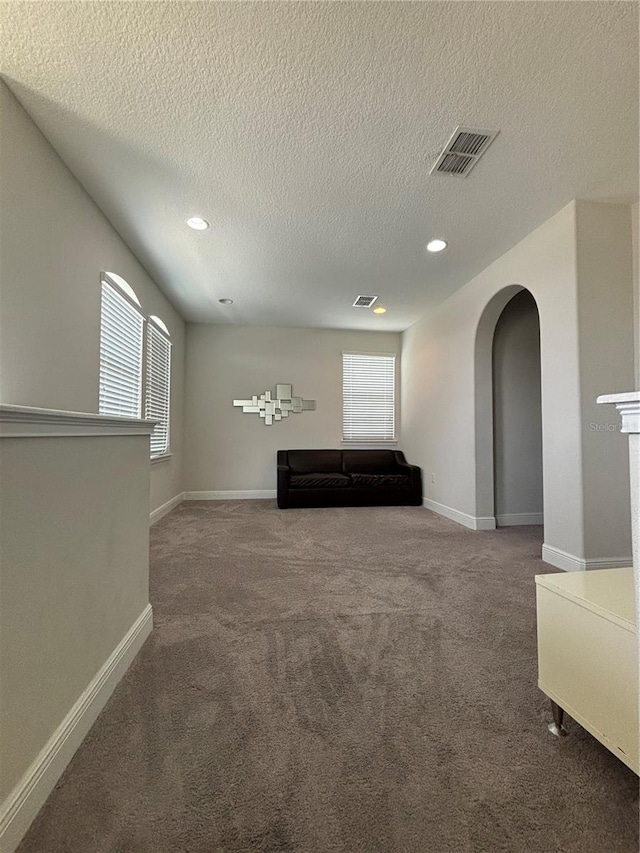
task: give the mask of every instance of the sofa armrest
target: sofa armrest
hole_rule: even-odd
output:
[[[406,474],[410,477],[412,488],[413,488],[422,495],[421,467],[407,463],[403,453],[399,451],[394,451],[396,459],[396,464],[399,470]]]
[[[288,507],[289,489],[291,469],[288,465],[282,464],[277,464],[277,499],[278,507],[283,509]]]
[[[281,482],[286,483],[288,485],[291,473],[291,468],[287,465],[278,465],[277,470],[278,484],[280,485]]]
[[[411,482],[413,487],[416,491],[416,495],[419,499],[420,504],[422,503],[423,495],[422,487],[422,483],[421,468],[415,465],[407,465],[411,470]]]
[[[404,473],[408,474],[413,478],[417,474],[419,477],[421,470],[419,466],[413,465],[405,462],[403,463],[399,463],[397,467]]]
[[[408,466],[403,452],[396,450],[392,450],[395,460],[396,464],[399,466]]]

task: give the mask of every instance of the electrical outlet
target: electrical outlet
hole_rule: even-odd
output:
[[[432,473],[431,476],[431,482],[432,484],[436,484],[436,477],[435,473]]]

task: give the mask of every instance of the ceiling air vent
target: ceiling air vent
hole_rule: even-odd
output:
[[[500,131],[485,130],[459,126],[454,132],[428,174],[438,173],[466,177]]]
[[[378,297],[374,296],[359,295],[353,303],[353,307],[359,307],[368,308],[372,306]]]

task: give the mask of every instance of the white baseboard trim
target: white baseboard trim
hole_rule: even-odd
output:
[[[423,506],[428,509],[436,513],[468,528],[474,530],[494,530],[496,525],[494,517],[474,517],[462,512],[427,498],[423,498]]]
[[[632,556],[624,558],[606,558],[588,559],[585,561],[587,570],[592,570],[616,568],[632,568],[633,564],[633,560]]]
[[[542,560],[557,568],[567,571],[584,571],[586,568],[586,561],[569,553],[543,543],[542,550]]]
[[[533,525],[541,525],[545,522],[543,513],[513,513],[509,514],[496,515],[496,523],[498,527]]]
[[[542,550],[542,560],[564,571],[582,571],[615,568],[625,568],[632,566],[632,556],[620,558],[580,558],[567,552],[549,545],[543,543]]]
[[[588,572],[594,569],[629,569],[633,567],[633,557],[629,556],[630,557],[616,557],[612,559],[608,557],[595,560],[585,560]]]
[[[176,495],[164,504],[154,510],[150,514],[150,527],[170,512],[182,502],[185,498],[185,493],[183,492]]]
[[[247,490],[225,491],[190,491],[184,493],[184,500],[233,500],[256,499],[275,499],[277,495],[276,489],[272,490]]]
[[[45,746],[0,808],[0,849],[6,853],[13,853],[114,690],[152,630],[153,622],[152,609],[150,603],[142,612],[103,665],[85,689]]]

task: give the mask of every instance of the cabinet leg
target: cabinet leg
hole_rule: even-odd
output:
[[[550,700],[553,722],[548,725],[549,731],[556,736],[565,736],[567,733],[563,726],[564,710],[557,703],[552,700]]]

